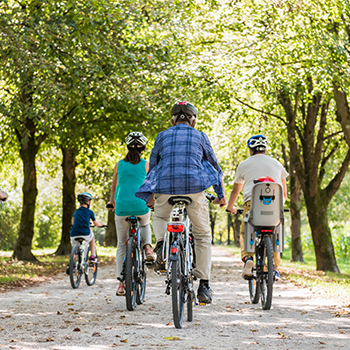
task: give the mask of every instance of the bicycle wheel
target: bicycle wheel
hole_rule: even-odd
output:
[[[97,263],[91,262],[89,261],[90,255],[90,248],[88,248],[86,252],[86,260],[85,276],[85,280],[88,286],[92,286],[95,282],[97,277],[98,265]],[[95,254],[97,258],[97,251],[95,247]]]
[[[182,328],[184,311],[185,295],[183,269],[182,270],[183,265],[182,263],[184,258],[183,255],[183,251],[180,245],[178,247],[178,252],[179,260],[172,261],[171,272],[172,299],[172,304],[173,318],[175,327],[180,329]]]
[[[270,310],[272,302],[273,286],[274,267],[273,256],[272,244],[269,236],[264,236],[263,244],[264,246],[263,265],[263,269],[264,273],[262,277],[260,282],[261,296],[261,302],[263,310]]]
[[[259,278],[257,275],[257,270],[255,269],[253,269],[253,279],[249,280],[248,281],[249,291],[250,299],[252,303],[252,304],[256,304],[259,302],[260,292],[260,283]],[[256,247],[256,251],[255,255],[256,257],[255,261],[257,262],[257,255],[258,257],[257,251],[258,247]]]
[[[143,304],[145,296],[146,286],[146,269],[144,252],[143,250],[140,254],[141,261],[138,262],[138,269],[139,267],[138,276],[138,280],[136,286],[136,303],[139,305]]]
[[[82,274],[81,263],[81,259],[80,246],[77,244],[75,244],[72,249],[70,258],[69,267],[70,282],[73,289],[75,289],[79,287],[81,279]]]
[[[136,261],[136,244],[133,237],[129,237],[126,247],[125,273],[126,295],[126,302],[127,310],[132,311],[135,309],[136,295],[136,284],[135,275],[137,270]]]
[[[193,291],[188,291],[187,296],[187,321],[192,322],[193,320],[193,309],[194,295],[194,291],[192,290]]]

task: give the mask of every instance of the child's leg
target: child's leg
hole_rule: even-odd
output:
[[[95,251],[95,239],[93,233],[92,234],[92,238],[90,242],[89,241],[90,252],[91,250],[91,255],[96,256]]]

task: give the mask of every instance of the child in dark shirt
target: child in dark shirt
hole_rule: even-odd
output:
[[[92,262],[99,263],[95,253],[95,241],[93,232],[90,229],[90,218],[95,226],[102,226],[102,224],[97,222],[93,211],[89,209],[90,204],[93,197],[90,193],[84,192],[79,194],[77,198],[81,206],[74,212],[72,220],[72,228],[70,232],[71,241],[72,245],[78,243],[75,238],[84,238],[89,244],[91,252],[90,261]]]

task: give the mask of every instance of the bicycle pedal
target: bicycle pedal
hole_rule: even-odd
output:
[[[208,305],[205,303],[199,302],[199,305],[203,306],[204,305]]]

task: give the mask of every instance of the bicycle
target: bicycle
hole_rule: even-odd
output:
[[[126,304],[127,310],[132,311],[134,310],[136,304],[141,305],[144,301],[146,288],[147,270],[147,265],[152,264],[146,260],[144,251],[141,247],[140,230],[138,222],[141,219],[135,216],[130,216],[125,219],[130,222],[129,238],[126,243],[126,253],[123,264],[122,277],[125,282],[126,298]]]
[[[166,294],[170,296],[170,290],[172,297],[172,304],[173,320],[176,328],[182,328],[184,313],[184,305],[187,304],[187,321],[191,322],[193,319],[193,303],[195,300],[195,293],[193,289],[193,283],[194,277],[191,272],[195,266],[195,241],[191,231],[191,224],[185,207],[192,202],[191,198],[184,196],[173,196],[168,199],[169,204],[175,206],[172,212],[171,221],[167,223],[167,232],[165,233],[163,247],[163,257],[165,265],[165,270],[160,272],[166,272]],[[206,193],[206,198],[210,201],[214,200],[215,196]]]
[[[86,283],[88,286],[92,286],[96,282],[98,267],[98,263],[93,262],[89,261],[90,254],[90,250],[89,243],[85,239],[81,237],[74,238],[78,243],[73,245],[70,258],[69,266],[69,270],[70,282],[73,289],[77,289],[80,284],[82,275],[84,274]],[[107,228],[109,225],[104,225],[102,226],[95,226],[102,228]],[[97,251],[95,247],[95,255],[97,258]]]
[[[247,211],[243,219],[245,227],[245,251],[254,253],[256,263],[251,275],[245,277],[248,281],[250,299],[253,304],[257,304],[261,296],[261,304],[263,310],[270,310],[272,303],[274,277],[274,267],[273,252],[284,252],[284,212],[290,211],[287,209],[283,209],[282,188],[278,183],[258,182],[253,185],[250,211]],[[244,209],[238,209],[237,213],[242,214]],[[272,237],[273,243],[271,242]]]

